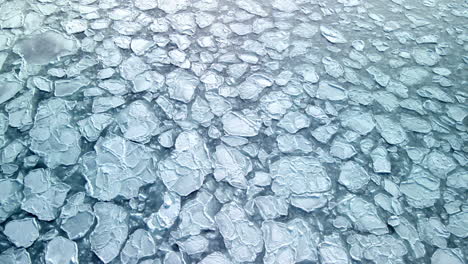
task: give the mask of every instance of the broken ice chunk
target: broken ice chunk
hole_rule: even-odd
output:
[[[44,65],[57,60],[61,57],[73,54],[77,52],[80,46],[78,40],[75,39],[52,30],[49,30],[38,34],[29,36],[29,37],[20,41],[14,46],[13,51],[21,55],[27,63],[31,64]]]
[[[228,257],[223,254],[219,252],[215,252],[208,255],[201,260],[198,264],[232,264],[232,263]]]
[[[221,119],[224,129],[227,134],[235,136],[250,137],[256,136],[261,128],[261,124],[258,118],[255,114],[243,114],[239,112],[227,112]]]
[[[262,42],[265,46],[266,48],[270,48],[273,49],[278,52],[282,52],[287,49],[290,45],[290,34],[289,32],[281,31],[269,31],[264,33],[260,36],[258,40]]]
[[[54,86],[55,86],[54,95],[58,97],[63,97],[72,95],[81,89],[81,88],[86,86],[90,84],[90,80],[87,78],[83,76],[79,76],[72,79],[60,80],[55,81]]]
[[[69,197],[66,204],[62,208],[60,216],[63,220],[62,219],[61,229],[67,233],[68,238],[73,240],[81,238],[86,234],[94,223],[95,216],[90,205],[85,203],[84,204],[85,194],[86,193],[80,192]]]
[[[321,33],[323,37],[327,39],[329,42],[337,44],[343,44],[348,42],[344,35],[336,29],[328,26],[322,25],[321,24],[320,29]]]
[[[334,78],[338,78],[344,75],[344,69],[342,65],[337,61],[330,57],[326,56],[327,57],[322,58],[322,64],[324,65],[325,71],[326,73]]]
[[[405,131],[401,126],[401,125],[388,116],[382,115],[378,115],[374,116],[375,119],[377,124],[377,128],[383,138],[390,144],[394,145],[402,143],[407,140],[407,136]]]
[[[128,236],[128,213],[121,207],[112,203],[99,202],[94,205],[94,212],[97,218],[97,224],[89,239],[90,239],[91,249],[99,258],[103,263],[109,263],[118,256],[121,248]]]
[[[375,123],[371,114],[366,112],[350,111],[349,112],[343,113],[343,115],[340,114],[340,117],[342,125],[353,130],[361,135],[365,135],[369,133],[374,129],[375,125]]]
[[[338,182],[343,185],[348,189],[353,192],[355,192],[361,189],[366,186],[370,179],[370,177],[367,172],[362,166],[357,163],[353,161],[347,161],[342,165],[340,169],[341,171],[339,177]]]
[[[404,84],[410,86],[418,85],[423,83],[429,76],[429,72],[424,69],[421,67],[406,67],[401,70],[399,80]]]
[[[453,171],[457,166],[457,164],[453,158],[442,152],[441,151],[433,150],[424,158],[423,162],[425,165],[429,170],[431,172],[436,176],[442,179],[445,179],[449,173]]]
[[[1,104],[9,100],[15,96],[21,89],[23,89],[24,84],[12,73],[5,73],[0,75],[0,83],[3,85],[0,85],[0,104]]]
[[[326,81],[319,81],[319,86],[317,90],[317,98],[325,100],[336,101],[340,101],[345,99],[348,97],[347,92],[342,86],[337,83]]]
[[[363,232],[367,232],[378,235],[382,235],[388,233],[389,231],[386,224],[382,220],[378,214],[377,209],[374,204],[368,202],[362,198],[355,196],[350,196],[345,198],[339,203],[338,208],[338,212],[347,215],[348,217],[353,223],[356,229]]]
[[[284,156],[277,161],[271,164],[270,169],[271,175],[273,179],[272,190],[278,195],[283,195],[287,196],[291,194],[303,195],[314,193],[327,192],[331,187],[331,181],[325,169],[317,159],[311,156],[310,157],[294,156]]]
[[[416,208],[424,208],[433,206],[436,201],[440,198],[440,192],[439,188],[440,184],[440,180],[420,167],[418,166],[414,166],[408,177],[405,181],[401,182],[400,187],[401,191],[405,196],[409,205]]]
[[[449,223],[447,226],[447,230],[454,235],[461,238],[465,238],[468,237],[468,210],[467,212],[466,210],[450,216],[449,219]]]
[[[155,71],[147,71],[145,72],[140,74],[136,76],[135,77],[132,81],[133,85],[130,89],[135,93],[137,93],[146,91],[155,92],[161,89],[165,83],[165,76]]]
[[[153,183],[156,179],[156,156],[152,149],[140,144],[129,141],[116,135],[110,135],[99,140],[94,147],[95,152],[89,152],[82,157],[83,174],[87,182],[86,187],[88,194],[97,199],[105,201],[111,200],[120,195],[128,199],[138,196],[139,188],[146,184]]]
[[[319,247],[320,259],[322,264],[349,264],[352,262],[349,258],[348,253],[345,246],[344,246],[343,242],[338,234],[332,234],[332,235],[324,237],[324,241],[320,243]]]
[[[181,251],[189,255],[193,255],[202,253],[208,250],[209,242],[204,236],[200,235],[195,235],[197,236],[192,236],[183,241],[177,243],[181,249]]]
[[[12,243],[17,247],[22,247],[26,248],[31,246],[39,237],[39,225],[35,218],[24,218],[17,220],[13,220],[7,223],[4,228],[3,232]]]
[[[284,153],[293,153],[295,152],[308,153],[312,152],[313,148],[312,149],[312,144],[307,138],[302,135],[298,134],[290,135],[292,134],[285,134],[283,135],[279,135],[276,139],[279,150]]]
[[[430,218],[420,218],[418,221],[418,227],[419,235],[423,241],[430,244],[440,248],[447,248],[447,239],[449,238],[450,234],[447,229],[445,225],[436,217],[432,217]]]
[[[279,119],[292,107],[293,103],[290,97],[286,94],[280,91],[273,91],[261,97],[260,102],[262,110],[266,112],[271,118],[275,119]]]
[[[62,182],[54,175],[53,175],[51,170],[47,169],[34,169],[27,174],[24,179],[24,200],[21,206],[22,209],[37,216],[41,220],[49,221],[53,220],[57,217],[59,208],[63,205],[67,194],[70,189],[70,186]]]
[[[23,197],[22,188],[23,188],[22,184],[18,181],[13,179],[1,179],[0,182],[0,223],[4,222],[7,218],[18,210],[21,204]]]
[[[233,186],[237,188],[243,189],[247,188],[247,182],[246,177],[248,173],[252,170],[252,164],[249,158],[244,155],[237,149],[221,144],[216,147],[215,158],[214,172],[214,176],[217,181],[221,181],[222,180],[226,181]]]
[[[374,172],[379,173],[390,173],[391,171],[391,165],[390,161],[388,157],[388,152],[386,148],[382,146],[379,146],[373,150],[370,155],[373,162],[373,166]]]
[[[197,132],[192,130],[193,131],[184,131],[176,138],[175,149],[169,157],[159,163],[158,174],[168,189],[182,196],[186,196],[200,188],[207,174],[211,173],[212,169],[212,166],[208,150],[204,140]]]
[[[30,149],[44,159],[44,161],[49,168],[54,168],[60,165],[75,165],[81,152],[79,143],[80,135],[74,128],[71,123],[71,111],[75,104],[72,102],[56,98],[40,102],[35,118],[35,122],[33,128],[28,132],[32,139]]]
[[[263,247],[262,231],[252,222],[248,219],[244,210],[240,206],[233,202],[225,204],[215,216],[215,220],[221,234],[224,239],[224,243],[228,251],[235,261],[242,262],[251,262],[255,260],[258,254],[262,251]]]
[[[151,234],[147,231],[143,229],[138,229],[132,233],[127,241],[120,254],[120,259],[123,264],[137,264],[140,259],[146,257],[156,254],[156,244]]]
[[[23,248],[19,249],[14,249],[13,247],[3,251],[0,255],[0,263],[11,264],[31,264],[31,261],[29,253]]]
[[[442,89],[438,87],[432,86],[425,86],[418,89],[417,92],[418,95],[425,98],[436,99],[442,102],[450,103],[454,103],[454,99],[447,93]]]
[[[173,14],[179,11],[186,9],[191,5],[191,1],[187,0],[157,0],[157,7],[165,12],[169,14]]]
[[[34,90],[30,90],[23,93],[12,100],[5,105],[5,110],[8,114],[9,120],[9,125],[17,128],[23,131],[30,128],[33,123],[33,114],[35,110],[34,103],[33,105],[33,100],[36,94]]]
[[[178,218],[180,212],[181,206],[181,201],[180,197],[176,194],[169,192],[165,192],[163,198],[163,203],[157,212],[150,215],[148,219],[147,224],[150,229],[168,229],[173,226]]]
[[[288,213],[288,205],[286,199],[279,197],[268,195],[270,196],[259,196],[254,199],[255,206],[257,207],[261,215],[264,220],[273,219],[277,218],[281,216],[286,216]]]
[[[357,154],[357,153],[352,144],[346,143],[344,139],[338,137],[333,140],[333,141],[330,147],[330,154],[334,157],[336,157],[343,160],[348,159],[352,157]]]
[[[415,60],[417,64],[425,66],[433,66],[437,64],[439,62],[440,58],[439,54],[437,54],[435,50],[424,48],[416,48],[412,50],[412,55]]]
[[[160,123],[153,110],[151,109],[149,104],[142,100],[138,100],[131,103],[118,114],[116,118],[116,121],[120,128],[125,138],[134,141],[141,143],[147,143],[151,138],[159,133]]]
[[[463,254],[461,250],[457,248],[452,248],[442,249],[438,248],[434,253],[431,258],[431,264],[444,264],[448,263],[453,264],[463,264],[465,263],[463,259]]]
[[[134,80],[136,76],[150,69],[149,68],[149,67],[140,57],[136,56],[132,56],[122,62],[119,67],[121,76],[125,79],[128,80]]]
[[[166,77],[166,84],[168,88],[169,95],[172,99],[186,103],[188,103],[194,99],[196,89],[200,82],[198,78],[188,71],[179,68],[169,73]]]
[[[219,204],[215,197],[211,194],[204,190],[200,190],[197,194],[195,198],[187,201],[183,206],[180,212],[180,223],[177,230],[172,233],[173,236],[178,239],[184,237],[191,235],[191,236],[200,234],[203,230],[215,230],[215,222],[214,217],[217,212],[219,208]]]
[[[253,0],[237,0],[236,3],[238,7],[252,14],[264,17],[268,16],[268,12],[265,11],[265,10],[260,4]]]
[[[88,117],[77,122],[80,132],[88,141],[92,142],[97,141],[102,131],[114,121],[112,115],[104,113],[97,113],[99,114],[94,114]]]
[[[308,127],[310,124],[310,119],[304,114],[300,112],[290,112],[283,116],[283,118],[278,122],[278,126],[284,129],[290,133],[295,133],[301,129]]]
[[[45,264],[63,264],[65,263],[70,264],[79,264],[78,257],[78,248],[76,243],[63,237],[59,236],[54,238],[47,244],[45,256]]]
[[[371,235],[364,236],[364,235],[355,234],[350,236],[347,240],[351,245],[350,254],[354,260],[361,261],[365,259],[370,260],[374,263],[403,263],[403,256],[407,254],[408,250],[402,240],[397,239],[390,235],[385,235],[381,236]],[[383,247],[386,250],[382,250]]]

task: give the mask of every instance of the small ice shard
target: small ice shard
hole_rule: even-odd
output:
[[[386,115],[376,115],[374,117],[376,121],[377,125],[377,129],[380,133],[383,138],[390,144],[395,145],[400,144],[407,140],[407,136],[405,131],[401,126],[401,125],[388,116]]]
[[[235,261],[240,262],[251,262],[255,260],[258,254],[262,251],[263,247],[262,231],[252,222],[248,219],[244,210],[238,205],[233,202],[224,205],[215,217],[215,221],[224,240],[224,242],[228,251]]]
[[[13,220],[7,223],[4,228],[3,232],[10,241],[17,247],[22,247],[26,248],[31,246],[39,237],[39,224],[35,218],[22,218],[24,219]]]
[[[5,73],[0,75],[0,104],[1,104],[9,100],[15,96],[19,91],[23,89],[24,84],[18,79],[16,77],[13,73]]]
[[[78,257],[78,248],[76,243],[70,240],[60,236],[57,236],[48,242],[46,249],[45,257],[45,264],[79,264]]]
[[[99,258],[103,263],[108,263],[117,257],[128,235],[128,213],[121,207],[112,203],[99,202],[94,205],[94,210],[97,220],[97,224],[89,239],[90,239],[91,249]]]
[[[214,169],[214,176],[217,181],[221,181],[222,180],[226,181],[233,186],[237,188],[243,189],[247,188],[247,182],[246,177],[248,173],[252,170],[252,164],[249,158],[244,155],[238,150],[234,148],[221,144],[216,147]]]
[[[199,189],[202,185],[207,174],[211,173],[212,167],[210,156],[205,141],[197,132],[192,130],[193,131],[184,131],[176,138],[175,149],[169,157],[159,163],[158,169],[158,173],[163,182],[169,190],[173,191],[182,196],[186,196]]]
[[[362,166],[357,163],[353,161],[347,161],[342,165],[340,169],[341,171],[339,177],[338,182],[343,185],[348,189],[353,192],[355,192],[361,189],[366,186],[370,179],[370,177],[367,172]]]
[[[167,85],[170,98],[184,103],[188,103],[194,99],[196,89],[200,82],[198,78],[186,70],[181,69],[177,69],[173,71],[166,75],[166,85]]]
[[[61,57],[73,54],[77,52],[80,46],[78,40],[60,33],[52,30],[49,30],[38,34],[32,35],[25,39],[19,41],[12,50],[21,55],[28,64],[45,65],[51,62],[57,61]]]
[[[349,196],[340,201],[338,207],[338,212],[347,215],[348,217],[353,223],[356,229],[362,232],[368,232],[376,235],[380,235],[387,234],[389,231],[387,225],[383,222],[378,213],[375,205],[367,201],[362,198],[355,196]]]
[[[118,114],[116,118],[116,121],[120,128],[122,132],[124,137],[129,140],[134,141],[141,143],[145,143],[149,141],[151,137],[157,135],[160,131],[160,121],[156,116],[153,110],[148,103],[142,100],[138,100],[131,103]]]
[[[328,26],[322,25],[321,24],[320,29],[322,36],[326,38],[329,42],[337,44],[343,44],[348,42],[344,35],[336,29]]]
[[[407,201],[412,207],[419,208],[424,208],[433,206],[440,197],[440,180],[420,167],[418,166],[414,166],[410,174],[406,180],[401,182],[400,187],[401,192],[405,195]]]
[[[88,194],[99,200],[108,201],[120,195],[128,199],[138,196],[139,188],[156,180],[156,156],[153,150],[141,144],[136,143],[116,135],[109,135],[103,138],[100,138],[94,147],[95,152],[89,152],[82,156],[82,170],[87,182],[86,187]]]
[[[24,199],[21,208],[26,211],[37,216],[40,220],[49,221],[54,220],[58,215],[58,209],[62,206],[71,187],[67,184],[63,183],[54,175],[50,169],[33,169],[24,177]]]
[[[253,114],[244,114],[237,112],[229,112],[222,116],[222,120],[223,127],[226,133],[234,136],[251,137],[256,136],[259,132],[261,125],[259,121],[257,116]]]
[[[20,208],[23,197],[22,189],[23,187],[20,181],[12,179],[1,179],[0,182],[0,223],[4,222],[8,217],[14,213]]]
[[[156,244],[153,237],[151,233],[143,229],[138,229],[132,233],[127,241],[120,254],[120,259],[123,264],[137,264],[140,259],[150,256],[155,254],[157,249]]]

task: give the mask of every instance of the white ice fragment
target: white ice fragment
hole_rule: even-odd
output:
[[[343,44],[348,42],[344,35],[336,29],[329,26],[321,25],[320,28],[321,33],[323,37],[327,39],[329,42],[337,44]]]
[[[140,57],[136,56],[131,56],[125,60],[121,63],[119,67],[120,73],[123,78],[127,80],[133,80],[140,74],[150,69],[150,68]]]
[[[141,143],[145,143],[149,141],[153,136],[157,135],[160,131],[160,122],[156,116],[153,110],[147,102],[142,100],[138,100],[131,103],[118,114],[116,118],[116,121],[124,137],[129,140],[134,141]]]
[[[381,70],[374,66],[369,66],[366,71],[371,75],[373,76],[373,78],[380,86],[385,87],[389,84],[391,78],[390,77],[390,76],[382,72]]]
[[[0,223],[4,222],[7,218],[18,210],[21,204],[22,198],[23,200],[22,186],[21,182],[13,179],[1,179],[0,182]]]
[[[277,195],[288,196],[291,194],[302,195],[325,192],[331,189],[331,181],[325,169],[317,159],[311,156],[284,156],[277,161],[271,164],[270,168],[271,176],[273,179],[272,189]]]
[[[121,263],[126,264],[137,264],[141,258],[147,257],[155,254],[157,249],[156,247],[156,243],[151,233],[143,229],[136,229],[130,236],[125,245],[122,249],[120,255],[120,259]]]
[[[74,103],[57,98],[53,98],[41,102],[36,113],[34,127],[28,132],[32,139],[30,149],[43,158],[46,164],[50,168],[54,168],[60,165],[75,165],[81,152],[81,149],[79,144],[80,134],[76,131],[71,123],[71,117],[70,112],[74,107]]]
[[[312,144],[307,138],[302,135],[298,134],[290,135],[292,134],[282,134],[284,135],[279,135],[276,139],[277,144],[280,151],[284,153],[292,153],[297,152],[304,153],[308,153],[312,152],[313,149]]]
[[[11,242],[17,247],[22,247],[27,248],[31,246],[39,237],[39,224],[35,218],[22,218],[24,219],[13,220],[9,221],[5,226],[3,232],[10,242]]]
[[[450,232],[448,231],[446,226],[436,217],[431,217],[429,218],[420,218],[418,221],[418,229],[419,235],[423,241],[431,245],[441,248],[447,248],[447,240],[450,236]]]
[[[286,216],[288,213],[288,204],[286,199],[279,197],[268,195],[270,196],[259,196],[254,199],[255,206],[258,208],[260,214],[264,220],[273,219],[283,216]]]
[[[12,247],[0,253],[0,263],[13,264],[32,264],[29,253],[23,248],[19,249],[15,249]]]
[[[293,134],[304,128],[307,128],[310,124],[310,119],[304,114],[300,112],[289,112],[278,122],[278,126],[284,129],[288,132]]]
[[[90,80],[87,78],[83,76],[79,76],[72,79],[60,80],[54,82],[55,89],[54,91],[54,95],[58,97],[71,96],[82,88],[90,84]]]
[[[90,116],[77,122],[81,135],[85,137],[88,141],[92,142],[97,141],[102,131],[108,127],[113,121],[113,117],[109,114],[103,113],[99,113],[97,114],[93,114]]]
[[[328,56],[322,58],[322,63],[324,66],[326,73],[334,78],[338,78],[344,75],[344,69],[343,67],[339,62],[332,58]]]
[[[407,140],[407,136],[405,131],[401,126],[401,125],[393,120],[390,116],[384,115],[375,115],[374,117],[376,121],[377,125],[377,129],[380,133],[383,138],[390,144],[395,145],[400,144],[406,141]]]
[[[347,91],[340,85],[338,83],[326,81],[319,81],[319,86],[317,90],[317,98],[325,100],[335,101],[339,101],[344,100],[348,97],[347,95]]]
[[[446,154],[440,151],[434,150],[433,150],[424,158],[423,163],[429,170],[431,172],[436,176],[442,179],[445,179],[449,173],[453,171],[457,166],[457,164],[453,158]]]
[[[388,152],[386,148],[382,146],[379,146],[373,150],[370,155],[371,156],[374,172],[379,173],[391,173],[391,165],[390,161],[388,157]]]
[[[203,138],[197,132],[192,130],[193,131],[184,131],[177,137],[174,150],[169,157],[159,163],[158,174],[167,188],[182,196],[186,196],[200,188],[204,181],[206,175],[212,172],[212,165],[208,149]]]
[[[423,83],[429,76],[429,72],[427,71],[423,68],[414,66],[415,67],[406,67],[402,69],[400,73],[399,80],[404,84],[410,86],[418,85]]]
[[[53,220],[57,217],[59,208],[63,205],[67,194],[71,188],[68,184],[63,183],[54,175],[50,169],[33,169],[24,177],[24,199],[21,208],[26,211],[37,216],[41,220],[49,221]]]
[[[417,90],[417,94],[420,96],[425,98],[436,99],[442,102],[450,103],[454,103],[454,99],[447,93],[442,89],[438,87],[434,86],[425,86],[418,89]]]
[[[368,232],[376,235],[380,235],[387,234],[389,231],[386,224],[382,220],[378,214],[375,205],[367,201],[362,198],[355,196],[349,196],[340,201],[338,207],[338,212],[347,215],[348,217],[353,223],[356,229],[362,232]]]
[[[80,19],[71,19],[73,20],[65,21],[61,23],[64,29],[68,35],[70,35],[83,32],[87,30],[88,28],[88,24],[86,20]]]
[[[273,91],[261,97],[260,101],[261,109],[267,113],[271,118],[276,119],[281,119],[282,116],[287,113],[287,112],[293,104],[292,99],[286,94],[280,91]]]
[[[18,42],[13,49],[14,52],[20,54],[28,64],[39,65],[45,65],[51,62],[57,61],[61,57],[73,54],[77,52],[80,46],[78,40],[60,33],[52,30],[48,30],[31,36]]]
[[[208,255],[201,260],[198,264],[232,264],[232,263],[228,257],[223,254],[219,252],[215,252]]]
[[[179,68],[169,73],[166,77],[166,84],[168,87],[168,91],[171,98],[185,103],[192,101],[195,95],[195,91],[200,82],[197,77],[192,74],[186,70],[185,70]]]
[[[440,184],[440,180],[420,167],[418,166],[414,166],[408,177],[405,181],[401,182],[400,187],[401,191],[405,196],[409,205],[416,208],[424,208],[433,206],[436,201],[440,198],[440,192],[439,188]]]
[[[12,73],[5,73],[0,75],[0,83],[3,85],[0,85],[0,104],[1,104],[9,100],[15,96],[21,89],[23,89],[24,84]]]
[[[146,224],[152,229],[168,229],[173,226],[177,219],[179,215],[181,207],[181,200],[179,195],[173,193],[165,192],[163,198],[163,203],[157,212],[150,215],[149,220]]]
[[[350,111],[342,114],[344,115],[340,115],[340,119],[343,126],[349,128],[353,130],[361,135],[365,135],[369,133],[374,129],[375,125],[375,123],[371,114],[367,112]]]
[[[52,240],[48,242],[46,249],[45,257],[45,264],[63,264],[65,263],[70,264],[79,264],[78,257],[78,248],[76,243],[70,240],[60,236],[56,236]]]
[[[319,245],[319,251],[320,259],[322,264],[349,264],[352,262],[349,258],[347,250],[343,242],[338,234],[333,234],[329,236],[325,236],[323,241]]]
[[[407,114],[401,114],[400,118],[400,122],[403,127],[410,131],[427,134],[428,133],[432,130],[432,127],[430,122],[418,116]]]
[[[463,254],[461,250],[457,248],[450,248],[444,249],[438,248],[434,253],[431,258],[431,264],[444,264],[448,263],[453,264],[463,264],[465,263],[463,259]]]
[[[247,182],[246,177],[248,173],[252,170],[252,164],[249,158],[236,149],[225,145],[220,143],[216,148],[214,159],[215,160],[214,167],[214,176],[217,181],[226,181],[233,186],[237,188],[243,189],[247,188]]]
[[[351,245],[350,254],[352,258],[358,261],[363,261],[366,259],[371,261],[374,263],[403,263],[403,258],[408,252],[404,242],[390,235],[377,236],[372,234],[366,236],[358,234],[354,234],[347,238]],[[385,250],[381,249],[385,248]]]
[[[129,141],[121,137],[114,135],[110,135],[104,138],[100,138],[94,147],[96,153],[90,152],[84,155],[82,159],[83,174],[87,181],[86,188],[89,195],[100,200],[108,201],[120,195],[128,199],[138,196],[139,188],[146,184],[153,183],[156,179],[156,157],[154,151],[143,145]]]
[[[439,62],[440,58],[439,54],[437,54],[435,50],[424,48],[416,48],[412,50],[412,55],[415,60],[417,64],[425,66],[433,66],[437,64]]]
[[[282,52],[286,50],[290,45],[290,33],[285,31],[268,31],[261,34],[261,36],[257,39],[264,44],[266,48],[269,48],[274,50],[278,52]]]
[[[157,7],[158,5],[158,1],[152,0],[134,0],[134,5],[139,9],[144,11],[153,9]]]
[[[197,236],[192,236],[183,241],[177,243],[181,249],[181,251],[189,255],[201,254],[202,253],[208,250],[209,242],[210,241],[203,236],[201,235],[195,235]]]
[[[318,141],[325,144],[326,143],[336,134],[339,128],[338,125],[334,124],[330,124],[328,125],[320,126],[311,132],[311,135]]]
[[[335,138],[332,143],[330,147],[330,154],[334,157],[336,157],[342,160],[348,159],[352,157],[357,154],[357,152],[354,147],[354,146],[348,143],[346,143],[344,139],[340,138]]]
[[[449,223],[447,226],[447,230],[454,235],[461,238],[465,238],[468,237],[468,210],[467,212],[466,210],[450,216],[449,219]]]
[[[215,219],[216,223],[223,238],[227,249],[233,259],[238,262],[251,262],[255,260],[258,254],[262,251],[263,247],[262,231],[252,222],[248,219],[244,210],[240,206],[233,202],[223,205],[220,211],[216,214]]]
[[[370,177],[367,172],[362,166],[357,163],[353,161],[347,161],[342,165],[340,169],[341,171],[339,177],[338,182],[343,185],[349,190],[354,192],[359,190],[366,186],[370,179]]]
[[[191,236],[200,234],[203,230],[215,230],[215,223],[214,216],[218,211],[219,205],[215,197],[207,191],[202,190],[198,192],[195,198],[187,201],[182,207],[180,211],[180,223],[177,230],[171,234],[176,238],[180,238],[185,237],[191,235]]]
[[[128,235],[128,213],[121,207],[112,203],[99,202],[94,205],[94,212],[97,218],[97,224],[89,239],[90,239],[91,249],[99,258],[103,263],[108,263],[117,257]]]
[[[238,7],[252,14],[264,17],[268,16],[268,12],[265,11],[265,10],[257,1],[253,0],[237,0],[236,3]]]
[[[258,117],[252,113],[245,114],[238,112],[229,112],[222,116],[221,123],[222,121],[224,131],[229,135],[247,137],[252,137],[258,134],[261,127],[261,124]]]
[[[157,4],[158,8],[169,14],[173,14],[178,12],[179,11],[186,9],[191,6],[191,1],[187,0],[157,0]]]

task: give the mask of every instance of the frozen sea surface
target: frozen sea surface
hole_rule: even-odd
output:
[[[0,0],[0,264],[238,264],[242,263],[299,264],[468,264],[468,0]]]

